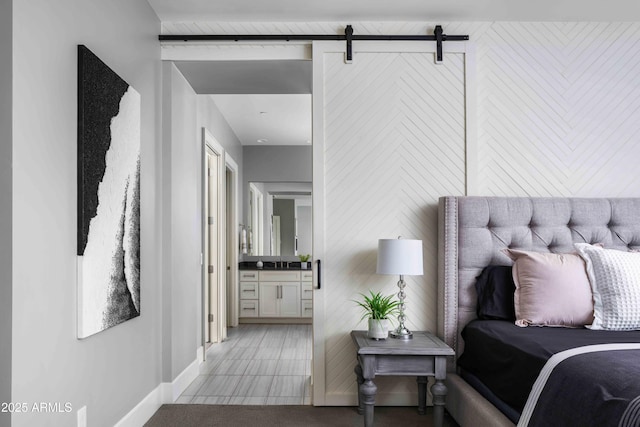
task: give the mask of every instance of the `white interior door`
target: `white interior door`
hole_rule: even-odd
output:
[[[423,240],[425,275],[407,277],[407,326],[413,330],[436,330],[437,278],[437,200],[440,195],[465,195],[467,183],[467,158],[473,155],[473,115],[467,113],[473,104],[472,83],[467,82],[472,76],[471,57],[464,55],[468,48],[466,43],[446,42],[443,63],[434,64],[435,42],[353,42],[354,56],[351,65],[344,62],[344,43],[314,41],[313,50],[313,175],[314,258],[322,260],[322,287],[313,292],[314,366],[313,405],[356,405],[357,391],[353,368],[356,360],[349,333],[354,329],[367,329],[360,321],[360,313],[352,300],[372,289],[386,294],[397,293],[397,277],[375,275],[377,239],[401,236]],[[380,381],[376,404],[415,405],[415,379],[406,381],[395,378],[389,382]]]
[[[219,174],[219,156],[209,149],[207,151],[207,186],[208,190],[207,205],[207,228],[206,232],[208,244],[207,270],[208,284],[207,288],[208,298],[207,304],[208,308],[207,327],[209,342],[219,342],[218,325],[220,316],[219,309],[219,292],[220,284],[218,280],[218,270],[222,267],[218,264],[219,260],[219,237],[218,223],[221,219],[218,217],[219,199],[219,184],[218,180]]]
[[[226,283],[226,295],[227,327],[237,327],[239,314],[238,267],[239,245],[238,236],[238,174],[239,170],[238,165],[228,153],[225,153],[226,183],[225,235]],[[226,339],[226,332],[224,328],[222,339]]]
[[[207,130],[203,128],[203,223],[203,290],[202,294],[203,330],[203,344],[218,342],[226,338],[227,317],[226,252],[226,171],[223,148]]]

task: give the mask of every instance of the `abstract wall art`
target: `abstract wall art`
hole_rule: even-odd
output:
[[[140,315],[140,154],[141,98],[138,92],[121,78],[86,47],[79,44],[78,49],[78,228],[77,232],[78,262],[78,338],[84,338]]]

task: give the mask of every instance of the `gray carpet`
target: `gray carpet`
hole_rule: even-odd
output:
[[[359,415],[355,407],[274,406],[269,405],[261,406],[207,405],[189,404],[170,404],[161,406],[151,419],[146,423],[144,427],[248,427],[312,427],[321,426],[344,427],[362,427],[364,423],[363,416]],[[416,407],[375,407],[374,423],[375,427],[418,427],[433,427],[432,408],[427,408],[427,415],[419,415]],[[457,425],[449,415],[445,413],[444,427],[456,427]]]

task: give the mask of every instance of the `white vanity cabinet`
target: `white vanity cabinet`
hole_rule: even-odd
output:
[[[259,309],[261,317],[300,317],[300,301],[301,291],[300,287],[301,273],[298,271],[259,271]]]
[[[260,288],[259,311],[261,317],[300,317],[300,282],[260,282]]]
[[[312,309],[310,305],[312,296],[312,271],[270,270],[271,271],[240,270],[240,309],[239,318],[290,318],[311,317]]]

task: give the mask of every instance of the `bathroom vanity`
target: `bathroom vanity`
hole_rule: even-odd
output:
[[[240,268],[240,300],[239,319],[240,323],[280,323],[286,319],[287,323],[309,323],[312,316],[312,270],[295,268],[274,268],[260,269],[244,268]]]

